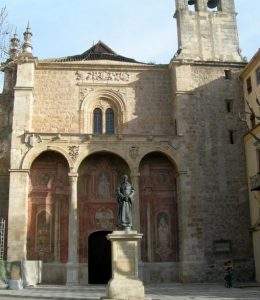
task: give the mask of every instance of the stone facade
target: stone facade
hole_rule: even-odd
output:
[[[225,56],[204,55],[198,58],[191,53],[177,55],[169,65],[149,65],[121,58],[101,42],[77,58],[94,51],[99,56],[101,47],[107,53],[101,53],[107,59],[72,59],[38,60],[29,52],[27,43],[23,51],[6,64],[6,73],[10,67],[16,79],[15,88],[10,84],[6,86],[12,105],[12,119],[10,172],[8,238],[8,259],[12,261],[23,259],[43,259],[43,282],[76,284],[88,282],[86,246],[89,236],[96,230],[113,231],[116,225],[113,189],[122,174],[115,166],[117,159],[121,160],[120,166],[129,174],[136,191],[134,209],[134,228],[145,233],[140,253],[140,269],[146,282],[163,282],[172,281],[195,282],[223,280],[223,263],[232,259],[239,280],[251,280],[253,276],[253,259],[251,242],[246,175],[242,136],[246,129],[236,116],[244,110],[238,75],[244,64],[230,45]],[[93,134],[95,108],[99,108],[104,117],[108,107],[114,110],[114,134]],[[197,11],[188,19],[194,26],[198,15],[207,23],[214,16],[218,19],[218,25],[225,33],[227,13],[220,12]],[[181,22],[184,0],[177,2],[178,32],[183,35],[188,29]],[[226,112],[226,100],[233,100],[234,108],[232,113]],[[106,192],[107,197],[101,199],[98,195],[99,188]],[[233,20],[231,34],[236,37],[237,32]],[[232,0],[222,0],[223,10]],[[198,36],[210,39],[202,32],[198,32]],[[202,43],[203,50],[208,53],[208,46]],[[43,157],[49,153],[57,158]],[[63,158],[64,164],[59,161],[58,156]],[[106,127],[105,117],[101,120]],[[224,38],[229,39],[228,32]]]

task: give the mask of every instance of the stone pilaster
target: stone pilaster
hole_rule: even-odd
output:
[[[28,211],[28,201],[29,179],[29,172],[24,170],[10,170],[10,177],[9,200],[9,206],[8,229],[8,261],[26,260],[27,252],[26,250],[27,246],[27,233]]]
[[[67,274],[67,285],[78,285],[78,223],[77,200],[77,185],[78,173],[69,173],[68,176],[69,176],[71,192],[70,196],[69,213],[69,228],[68,249],[68,253]]]

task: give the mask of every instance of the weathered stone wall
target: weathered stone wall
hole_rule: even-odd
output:
[[[249,231],[249,214],[244,152],[242,137],[245,130],[237,115],[245,110],[238,78],[239,67],[204,64],[180,64],[176,61],[173,65],[173,73],[176,77],[175,116],[178,122],[180,132],[179,147],[181,158],[186,164],[186,199],[182,199],[183,203],[178,206],[181,211],[180,230],[186,237],[180,246],[180,256],[183,261],[183,280],[212,281],[223,279],[224,262],[230,259],[233,260],[238,279],[243,280],[249,280],[253,278],[251,237]],[[227,246],[230,241],[231,247],[230,252],[222,253],[215,248],[220,244],[221,240]],[[227,68],[232,68],[232,79],[225,79],[223,71]],[[227,112],[226,99],[233,99],[233,112]],[[229,133],[230,130],[234,131],[234,144],[231,144]]]
[[[11,125],[10,120],[11,108],[12,102],[9,95],[4,95],[3,93],[0,97],[0,216],[7,218],[8,201],[9,179],[9,174],[10,152],[10,131]]]
[[[126,111],[118,113],[123,115],[124,120],[120,133],[151,134],[170,134],[173,128],[172,117],[169,75],[167,67],[146,67],[139,71],[128,71],[129,67],[122,65],[112,71],[100,65],[97,73],[92,71],[91,67],[82,66],[81,77],[77,81],[77,76],[75,70],[63,70],[60,65],[58,70],[51,67],[42,69],[40,63],[35,72],[35,98],[33,106],[33,118],[32,127],[34,132],[77,133],[82,132],[82,127],[84,133],[92,133],[90,126],[86,125],[92,123],[91,117],[91,111],[85,110],[81,110],[82,104],[88,96],[104,90],[111,90],[119,95],[122,99]],[[106,74],[119,75],[123,70],[126,77],[113,79],[102,78]],[[83,115],[85,125],[80,123],[80,114],[84,114]],[[98,98],[94,100],[98,106]],[[91,110],[96,107],[92,105]]]

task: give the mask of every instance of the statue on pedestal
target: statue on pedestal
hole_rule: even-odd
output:
[[[116,194],[118,205],[118,224],[121,229],[132,229],[132,207],[134,195],[134,189],[130,183],[128,181],[128,176],[124,175],[121,183],[117,189]]]

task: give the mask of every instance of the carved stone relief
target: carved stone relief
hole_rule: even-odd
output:
[[[77,158],[79,154],[79,146],[68,146],[69,154],[70,157],[75,161]]]
[[[95,219],[97,228],[109,230],[107,229],[113,229],[114,225],[114,214],[112,210],[107,208],[101,208],[96,212],[95,217]]]
[[[130,74],[125,72],[116,72],[100,71],[96,71],[82,72],[78,71],[75,73],[76,77],[76,81],[84,83],[85,82],[111,82],[129,82],[130,80]]]
[[[136,159],[139,155],[139,147],[135,146],[131,146],[133,147],[130,147],[129,152],[129,154],[132,159]]]

